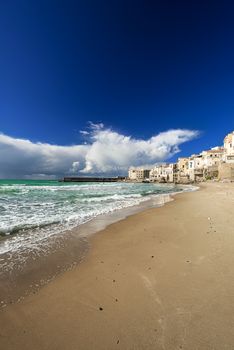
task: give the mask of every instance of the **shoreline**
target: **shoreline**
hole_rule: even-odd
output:
[[[168,202],[173,201],[175,196],[182,193],[196,191],[198,187],[188,185],[184,185],[182,191],[167,193],[156,195],[136,205],[117,210],[111,213],[101,214],[87,222],[72,229],[47,238],[45,246],[41,245],[38,250],[33,250],[30,253],[26,252],[22,256],[22,266],[17,259],[14,267],[14,260],[17,256],[17,253],[2,254],[1,258],[3,268],[6,264],[7,270],[2,269],[0,276],[1,291],[0,292],[0,310],[10,304],[13,304],[21,301],[28,296],[36,293],[42,288],[62,274],[80,264],[86,257],[89,252],[91,237],[101,231],[105,230],[108,226],[118,222],[124,220],[128,217],[153,208],[158,208],[167,204]]]
[[[149,209],[112,224],[105,229],[90,237],[91,247],[83,262],[73,269],[64,273],[33,295],[27,297],[19,303],[3,308],[0,313],[0,331],[2,347],[7,350],[32,349],[37,350],[106,349],[209,350],[232,349],[234,342],[233,328],[234,324],[233,300],[234,290],[234,261],[233,248],[234,242],[233,229],[234,225],[233,212],[234,184],[208,183],[201,185],[201,190],[190,193],[180,193],[175,200],[162,207]]]

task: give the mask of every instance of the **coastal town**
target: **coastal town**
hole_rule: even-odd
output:
[[[180,183],[185,184],[215,179],[223,181],[230,181],[234,180],[234,131],[225,136],[223,146],[218,146],[202,152],[198,154],[194,154],[189,157],[179,157],[176,163],[162,164],[155,165],[152,169],[131,167],[128,172],[128,177],[129,181],[138,182],[149,182],[172,183]]]

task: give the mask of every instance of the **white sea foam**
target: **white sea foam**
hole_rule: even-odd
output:
[[[48,184],[43,182],[32,184],[32,182],[19,183],[0,183],[0,233],[6,237],[0,241],[0,264],[2,254],[10,254],[17,253],[19,257],[23,254],[33,250],[37,251],[45,249],[48,237],[64,232],[87,222],[101,214],[107,214],[118,210],[137,205],[150,199],[158,197],[157,205],[163,203],[158,195],[175,192],[188,189],[172,185],[146,184],[112,183],[63,184],[54,182]]]

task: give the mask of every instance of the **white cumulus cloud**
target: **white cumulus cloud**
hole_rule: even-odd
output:
[[[88,132],[82,133],[86,137],[88,142],[79,145],[63,146],[41,143],[0,134],[0,178],[28,177],[32,176],[42,178],[46,176],[51,179],[53,176],[74,175],[81,175],[104,174],[109,175],[126,174],[127,170],[129,166],[140,166],[145,164],[152,165],[167,159],[179,152],[179,145],[183,143],[191,140],[198,136],[198,131],[179,129],[166,131],[153,136],[146,140],[140,139],[136,139],[130,136],[125,136],[110,129],[106,129],[103,124],[94,124],[90,122]]]

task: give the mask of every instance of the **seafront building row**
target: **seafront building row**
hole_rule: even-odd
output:
[[[128,176],[129,180],[133,181],[162,182],[187,183],[204,181],[209,179],[230,180],[234,180],[234,130],[224,138],[223,146],[214,147],[209,150],[203,151],[199,154],[194,154],[189,157],[180,157],[176,163],[154,165],[153,169],[137,168],[132,167],[129,169]]]

